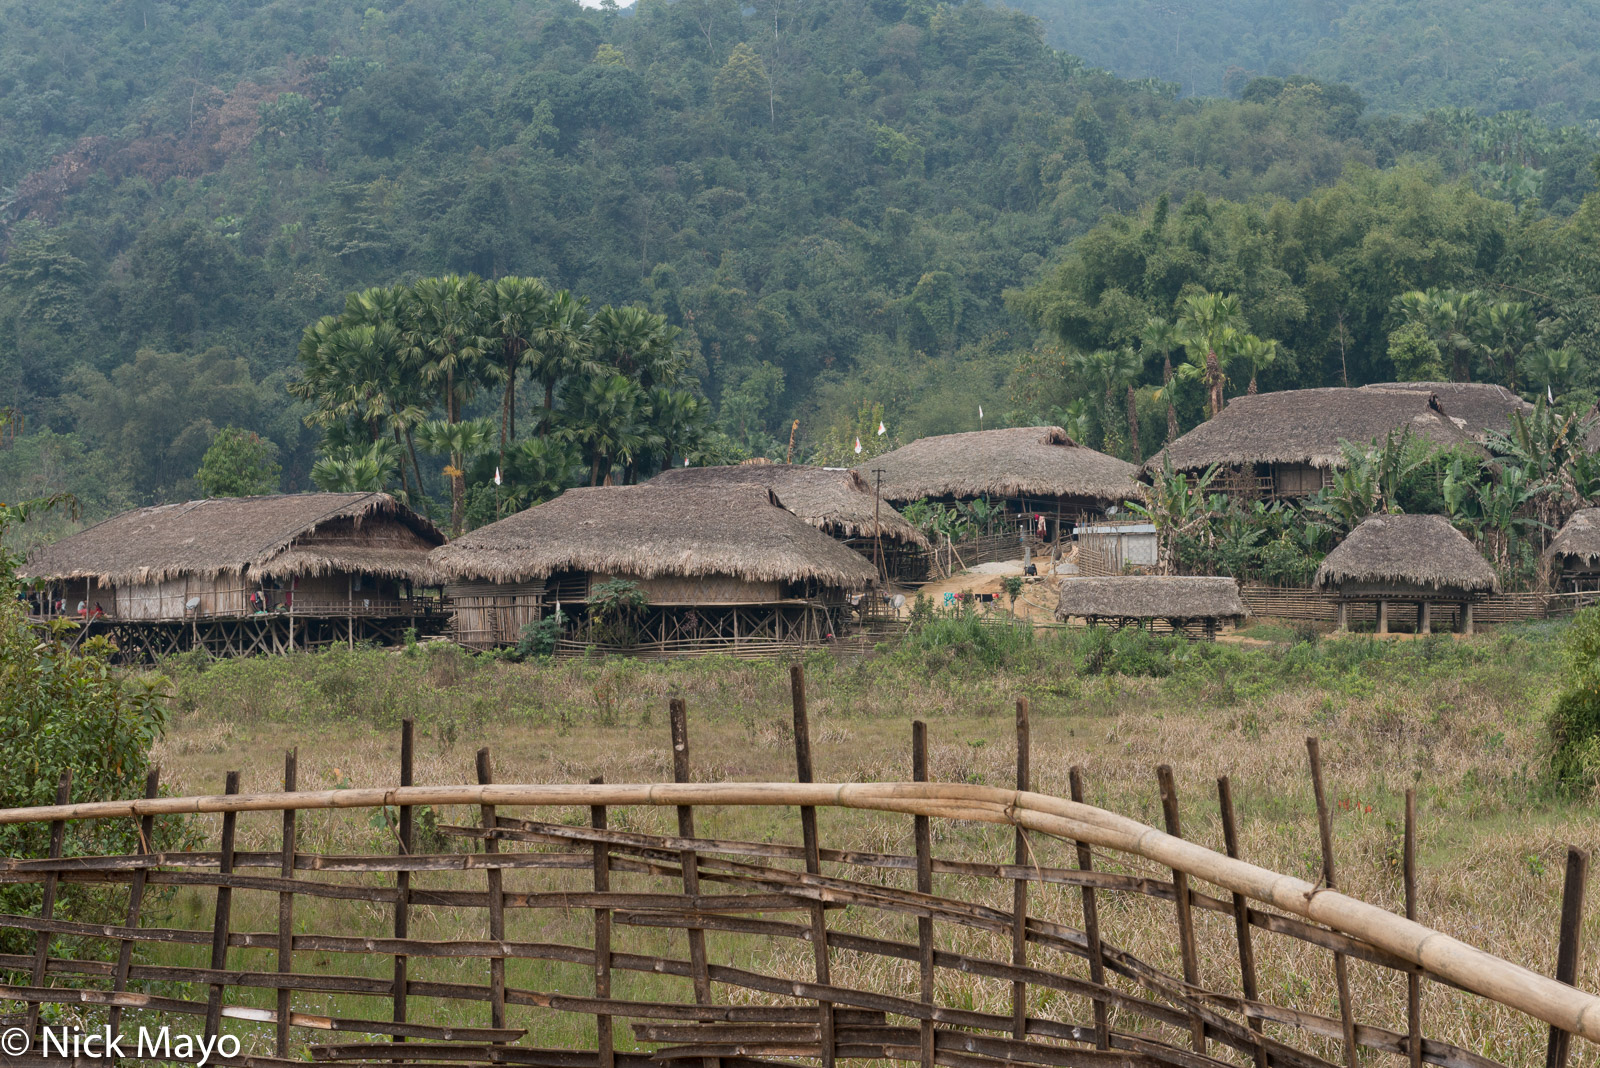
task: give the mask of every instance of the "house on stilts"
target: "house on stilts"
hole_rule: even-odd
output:
[[[199,647],[224,657],[369,641],[398,644],[409,627],[423,634],[440,632],[447,620],[439,599],[424,588],[437,584],[427,556],[446,539],[430,521],[383,492],[297,494],[208,499],[133,509],[30,553],[21,575],[34,587],[30,609],[44,619],[63,616],[83,623],[77,637],[107,633],[127,660],[145,660]]]
[[[648,482],[653,486],[714,488],[741,483],[755,483],[771,489],[786,510],[877,564],[881,561],[881,574],[889,580],[920,580],[926,578],[929,541],[887,501],[878,499],[858,471],[790,464],[748,462],[736,465],[690,468],[669,468]]]
[[[1224,625],[1236,625],[1250,613],[1241,598],[1237,581],[1228,577],[1113,576],[1109,577],[1071,577],[1060,580],[1056,619],[1062,622],[1077,620],[1090,627],[1106,626],[1115,629],[1133,627],[1211,641]]]
[[[1362,447],[1404,431],[1443,448],[1462,448],[1484,454],[1471,435],[1453,420],[1435,393],[1421,390],[1336,387],[1263,393],[1232,398],[1221,412],[1165,446],[1144,464],[1145,473],[1159,472],[1169,459],[1174,471],[1200,474],[1215,465],[1220,469],[1209,489],[1244,500],[1304,498],[1332,484],[1333,473],[1344,463],[1343,442]]]
[[[749,482],[703,485],[652,484],[570,489],[557,498],[464,535],[432,553],[429,559],[447,583],[456,641],[479,649],[517,643],[526,624],[560,612],[562,648],[666,657],[719,651],[746,656],[772,655],[827,643],[846,625],[863,593],[877,581],[872,562],[791,513],[769,487]],[[619,591],[636,592],[640,599],[618,597]]]
[[[1559,530],[1543,554],[1549,564],[1551,586],[1559,592],[1588,593],[1600,591],[1600,508],[1578,509]]]
[[[1440,620],[1441,608],[1454,615],[1455,627],[1467,635],[1473,632],[1473,606],[1486,595],[1500,592],[1498,576],[1483,555],[1444,516],[1420,514],[1373,514],[1362,520],[1324,559],[1315,576],[1315,587],[1336,593],[1339,630],[1347,629],[1351,603],[1375,603],[1378,635],[1390,634],[1397,605],[1414,608],[1415,633],[1427,635]]]

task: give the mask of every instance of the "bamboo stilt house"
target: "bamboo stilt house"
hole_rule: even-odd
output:
[[[923,499],[945,503],[983,499],[1002,507],[1013,521],[1029,521],[1042,516],[1058,536],[1082,518],[1099,515],[1141,495],[1142,487],[1136,482],[1137,466],[1076,443],[1060,427],[1042,426],[987,430],[923,438],[875,458],[855,468],[869,486],[878,486],[876,472],[882,471],[882,498],[899,506]]]
[[[1545,551],[1544,556],[1551,563],[1551,583],[1558,589],[1571,592],[1583,592],[1600,590],[1600,508],[1585,508],[1577,511],[1561,528]]]
[[[1536,408],[1502,385],[1489,383],[1451,382],[1392,382],[1371,384],[1361,389],[1390,391],[1401,390],[1432,394],[1439,402],[1447,417],[1476,442],[1483,443],[1491,431],[1506,433],[1511,430],[1511,417],[1515,412],[1527,416]]]
[[[886,500],[880,501],[858,471],[773,463],[747,464],[694,468],[670,468],[649,481],[651,485],[714,487],[753,482],[771,489],[781,505],[802,520],[875,562],[881,545],[885,574],[893,577],[912,567],[927,568],[922,556],[930,547],[928,540]]]
[[[292,647],[329,640],[349,641],[369,637],[373,619],[401,620],[399,627],[435,612],[438,605],[416,597],[416,588],[436,582],[427,554],[445,541],[442,533],[428,520],[382,492],[300,494],[208,499],[134,509],[31,553],[22,575],[44,586],[34,607],[43,614],[67,614],[117,630],[119,637],[158,654],[200,644],[223,653]],[[261,620],[280,620],[267,638]],[[256,621],[241,631],[238,620]]]
[[[1176,439],[1145,463],[1145,472],[1159,471],[1168,457],[1175,470],[1198,473],[1218,464],[1221,469],[1212,489],[1243,498],[1297,498],[1311,495],[1331,483],[1332,472],[1344,463],[1341,442],[1364,445],[1404,430],[1444,448],[1461,447],[1481,452],[1481,447],[1448,416],[1437,395],[1419,389],[1323,388],[1266,393],[1232,398],[1223,411]]]
[[[1236,624],[1250,613],[1240,597],[1237,581],[1228,577],[1119,576],[1061,579],[1056,617],[1060,622],[1078,618],[1091,626],[1108,625],[1115,629],[1136,626],[1213,640],[1222,624]]]
[[[1468,539],[1440,515],[1369,515],[1324,560],[1313,581],[1317,588],[1335,591],[1339,601],[1338,618],[1340,630],[1346,629],[1348,602],[1376,602],[1378,634],[1388,634],[1395,603],[1415,606],[1415,634],[1431,633],[1432,607],[1438,603],[1458,604],[1461,630],[1473,633],[1472,606],[1486,594],[1499,592],[1500,584],[1495,571]]]
[[[431,561],[454,590],[468,583],[520,591],[515,612],[539,618],[560,608],[573,638],[588,646],[664,655],[733,648],[753,653],[818,644],[833,636],[850,610],[850,595],[868,589],[878,578],[872,563],[782,507],[768,487],[748,482],[711,486],[653,483],[637,486],[581,488],[470,533],[433,552]],[[487,646],[517,642],[521,627],[508,624],[503,604],[470,605],[455,597],[456,639],[468,645]],[[637,585],[648,605],[624,618],[604,618],[588,606],[598,588],[618,579]]]

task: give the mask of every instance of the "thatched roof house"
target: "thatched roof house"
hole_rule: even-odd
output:
[[[383,492],[296,494],[207,499],[141,508],[125,512],[31,553],[23,571],[27,577],[50,580],[93,578],[103,585],[146,584],[184,575],[205,578],[231,573],[278,577],[348,571],[421,582],[433,577],[425,556],[446,539],[431,522]]]
[[[431,562],[449,579],[520,583],[568,572],[635,577],[639,579],[725,577],[760,585],[812,583],[827,587],[858,590],[873,582],[877,573],[867,560],[785,510],[768,488],[748,482],[719,486],[654,484],[570,489],[557,498],[464,535],[432,553]]]
[[[649,484],[658,486],[714,488],[743,483],[759,484],[773,491],[781,505],[808,524],[841,541],[871,540],[880,528],[884,542],[922,549],[929,547],[926,538],[886,501],[878,502],[864,479],[857,471],[778,463],[748,464],[692,468],[669,468],[650,480]]]
[[[1449,593],[1486,593],[1499,591],[1499,580],[1494,570],[1474,546],[1441,515],[1369,515],[1324,560],[1313,581],[1319,588],[1358,586],[1365,590],[1434,591]]]
[[[1237,580],[1227,577],[1118,576],[1093,578],[1065,578],[1061,580],[1056,617],[1060,621],[1072,618],[1095,619],[1238,620],[1250,614],[1240,597]]]
[[[1535,407],[1502,385],[1489,383],[1434,382],[1405,382],[1401,383],[1379,383],[1361,387],[1366,390],[1402,390],[1432,394],[1437,398],[1445,414],[1473,440],[1482,444],[1490,431],[1507,432],[1511,429],[1510,416],[1514,413],[1531,414]]]
[[[1177,471],[1201,471],[1215,464],[1234,473],[1220,480],[1216,488],[1238,493],[1291,497],[1309,495],[1326,484],[1328,473],[1342,464],[1341,440],[1360,445],[1409,428],[1414,436],[1443,446],[1481,449],[1464,430],[1455,425],[1433,393],[1407,389],[1325,388],[1246,395],[1232,399],[1223,411],[1177,439],[1145,463],[1145,471],[1159,470],[1167,456]]]
[[[885,499],[901,504],[923,498],[968,500],[983,497],[1013,499],[1099,511],[1140,495],[1135,465],[1075,443],[1060,427],[1041,426],[977,431],[924,438],[877,457],[855,469],[871,485],[874,469],[883,469],[882,494]]]
[[[1556,568],[1558,582],[1572,589],[1595,589],[1600,583],[1600,508],[1585,508],[1577,511],[1561,528],[1543,554]]]
[[[383,492],[302,494],[208,499],[134,509],[32,552],[22,572],[27,577],[74,588],[79,597],[91,597],[109,613],[132,619],[182,618],[190,600],[200,614],[246,613],[250,591],[265,584],[301,591],[302,599],[350,599],[351,586],[362,580],[429,584],[437,580],[426,556],[446,539],[431,522]]]

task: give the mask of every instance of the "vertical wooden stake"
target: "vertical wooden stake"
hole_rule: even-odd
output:
[[[37,935],[31,985],[37,988],[45,985],[49,950],[52,939],[49,932],[41,930]],[[45,873],[40,918],[47,921],[52,919],[59,880],[59,872],[53,870]],[[58,820],[50,823],[49,857],[53,860],[61,858],[64,848],[66,821]],[[56,794],[56,805],[67,805],[70,801],[73,774],[70,768],[61,773]],[[36,1036],[40,1012],[39,1002],[29,1002],[25,1027],[27,1035]]]
[[[1258,984],[1248,912],[1248,899],[1242,894],[1235,892],[1232,896],[1232,906],[1241,972],[1241,988],[1245,998],[1254,1002],[1258,997]],[[1230,780],[1226,775],[1217,779],[1219,803],[1226,853],[1231,858],[1236,859],[1240,856]],[[1255,1060],[1258,1068],[1268,1068],[1268,1055],[1264,1043],[1258,1038],[1255,1043]],[[1263,1030],[1262,1022],[1254,1017],[1247,1017],[1249,1027],[1259,1035]]]
[[[800,663],[791,666],[791,689],[797,773],[797,782],[810,784],[815,779],[810,739],[804,668]],[[817,983],[821,985],[830,985],[830,963],[825,908],[820,900],[811,905],[810,923]],[[806,869],[809,874],[820,875],[820,847],[815,806],[801,806],[800,811]],[[834,1020],[832,1003],[819,1002],[819,1034],[824,1068],[832,1068],[835,1061]]]
[[[505,924],[502,870],[497,867],[487,869],[489,927],[490,938],[498,943],[505,940]],[[506,1027],[505,974],[505,958],[498,954],[490,958],[491,1006],[491,1027],[501,1029]],[[484,843],[485,854],[498,854],[498,840],[492,836],[497,827],[496,808],[491,805],[482,805],[481,810],[482,829],[491,833]],[[490,751],[486,746],[478,751],[476,760],[478,781],[482,786],[493,783],[493,772]]]
[[[1403,872],[1406,918],[1415,922],[1417,917],[1416,882],[1416,798],[1414,789],[1407,789],[1405,797],[1404,840],[1403,849]],[[1421,1068],[1423,1035],[1421,1026],[1420,973],[1413,967],[1407,973],[1408,1058],[1412,1068]]]
[[[1325,795],[1320,757],[1319,739],[1309,736],[1306,741],[1317,811],[1323,863],[1323,884],[1329,889],[1336,889],[1331,818]],[[1342,952],[1334,951],[1334,966],[1347,1068],[1357,1068],[1357,1054],[1346,957]]]
[[[139,927],[142,902],[148,879],[148,868],[140,868],[134,872],[131,884],[126,922],[127,928]],[[131,965],[133,943],[132,939],[122,939],[114,979],[114,993],[125,992]],[[154,816],[146,815],[140,819],[138,853],[145,856],[153,851],[153,834]],[[160,769],[152,769],[148,772],[144,797],[151,798],[158,796]],[[120,1034],[121,1005],[110,1008],[108,1025],[112,1035]]]
[[[1190,893],[1187,874],[1174,868],[1172,874],[1184,982],[1191,987],[1199,986],[1199,967]],[[1167,834],[1182,838],[1181,821],[1173,771],[1170,765],[1163,764],[1156,768]],[[1196,1053],[1206,1054],[1207,1050],[1204,1023],[1198,1014],[1190,1013],[1191,1042]]]
[[[1106,982],[1102,944],[1099,930],[1096,893],[1092,886],[1084,885],[1081,890],[1085,934],[1088,944],[1091,983],[1103,987]],[[1093,1008],[1097,1049],[1110,1049],[1107,1006],[1104,998],[1098,997],[1093,1001]],[[1080,765],[1070,768],[1069,779],[1071,801],[1084,804],[1085,793],[1083,780],[1084,770]],[[1087,843],[1079,841],[1076,845],[1076,857],[1079,870],[1093,871],[1092,850]]]
[[[1583,912],[1590,853],[1575,847],[1569,847],[1566,867],[1560,926],[1560,937],[1555,975],[1557,980],[1568,985],[1575,985],[1581,952]],[[1569,1056],[1571,1037],[1570,1033],[1551,1027],[1546,1062],[1547,1068],[1565,1068]]]
[[[1028,791],[1031,784],[1029,702],[1025,696],[1016,701],[1016,787],[1019,793]],[[1012,965],[1022,967],[1027,965],[1026,937],[1028,900],[1028,881],[1023,878],[1013,879]],[[1027,983],[1019,980],[1013,982],[1013,1039],[1022,1040],[1026,1036],[1027,1002]],[[1014,830],[1014,863],[1019,866],[1027,866],[1030,862],[1025,834],[1020,826]]]
[[[408,956],[396,953],[393,962],[393,1021],[406,1022],[408,1006]],[[411,872],[401,871],[396,873],[396,900],[393,921],[394,937],[398,939],[408,938]],[[407,718],[402,720],[400,764],[400,787],[408,787],[414,785],[414,720]],[[412,806],[400,806],[398,813],[399,846],[402,855],[409,856],[413,853],[414,837]],[[394,1042],[405,1042],[405,1036],[395,1035]]]
[[[688,745],[686,702],[681,698],[672,698],[669,702],[670,723],[675,783],[690,782],[690,761]],[[712,1004],[704,928],[691,927],[686,929],[690,952],[691,974],[696,1002],[703,1005]],[[685,894],[691,897],[698,896],[698,877],[697,854],[692,848],[680,851],[680,863]],[[691,840],[695,835],[693,807],[688,805],[681,805],[676,808],[680,837]],[[705,1058],[705,1068],[713,1068],[721,1063],[719,1058]]]
[[[292,974],[294,893],[286,890],[278,895],[277,969],[282,977]],[[286,981],[277,989],[276,1055],[281,1058],[289,1057],[289,1042],[292,1007],[292,988]],[[294,878],[296,845],[296,809],[286,807],[282,814],[282,831],[280,874],[285,880]],[[284,790],[291,793],[297,791],[297,749],[291,749],[285,755]]]
[[[219,884],[216,897],[210,969],[220,971],[226,968],[228,943],[231,915],[231,887]],[[237,813],[231,811],[223,813],[218,874],[225,876],[232,874]],[[224,985],[215,981],[210,987],[204,1035],[209,1038],[219,1036]],[[240,772],[228,771],[225,782],[225,794],[236,795],[240,788]]]
[[[594,995],[596,999],[609,999],[611,995],[611,909],[595,908],[594,914],[595,962]],[[596,1013],[598,1068],[614,1068],[615,1059],[612,1017],[605,1013]],[[609,847],[604,843],[596,841],[593,845],[593,885],[596,893],[606,893],[610,891],[609,870]],[[603,831],[607,826],[607,810],[605,805],[590,806],[591,828]],[[589,781],[593,784],[603,784],[603,776],[596,776]]]
[[[931,915],[918,916],[918,933],[920,976],[920,997],[923,1005],[931,1010],[934,1002],[934,952],[933,921]],[[916,860],[916,889],[918,893],[931,895],[933,891],[931,845],[931,826],[928,816],[914,816],[914,833]],[[913,781],[929,782],[926,724],[922,721],[913,721]],[[920,1021],[920,1063],[923,1068],[932,1068],[934,1061],[934,1022],[930,1014]]]

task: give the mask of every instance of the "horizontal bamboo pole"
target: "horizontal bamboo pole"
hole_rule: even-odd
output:
[[[1036,793],[957,784],[676,783],[441,786],[286,793],[219,795],[71,804],[0,810],[0,824],[228,812],[363,808],[392,805],[606,806],[821,806],[885,811],[1012,825],[1135,855],[1369,942],[1456,985],[1600,1044],[1600,999],[1365,902],[1221,854],[1102,809]]]

